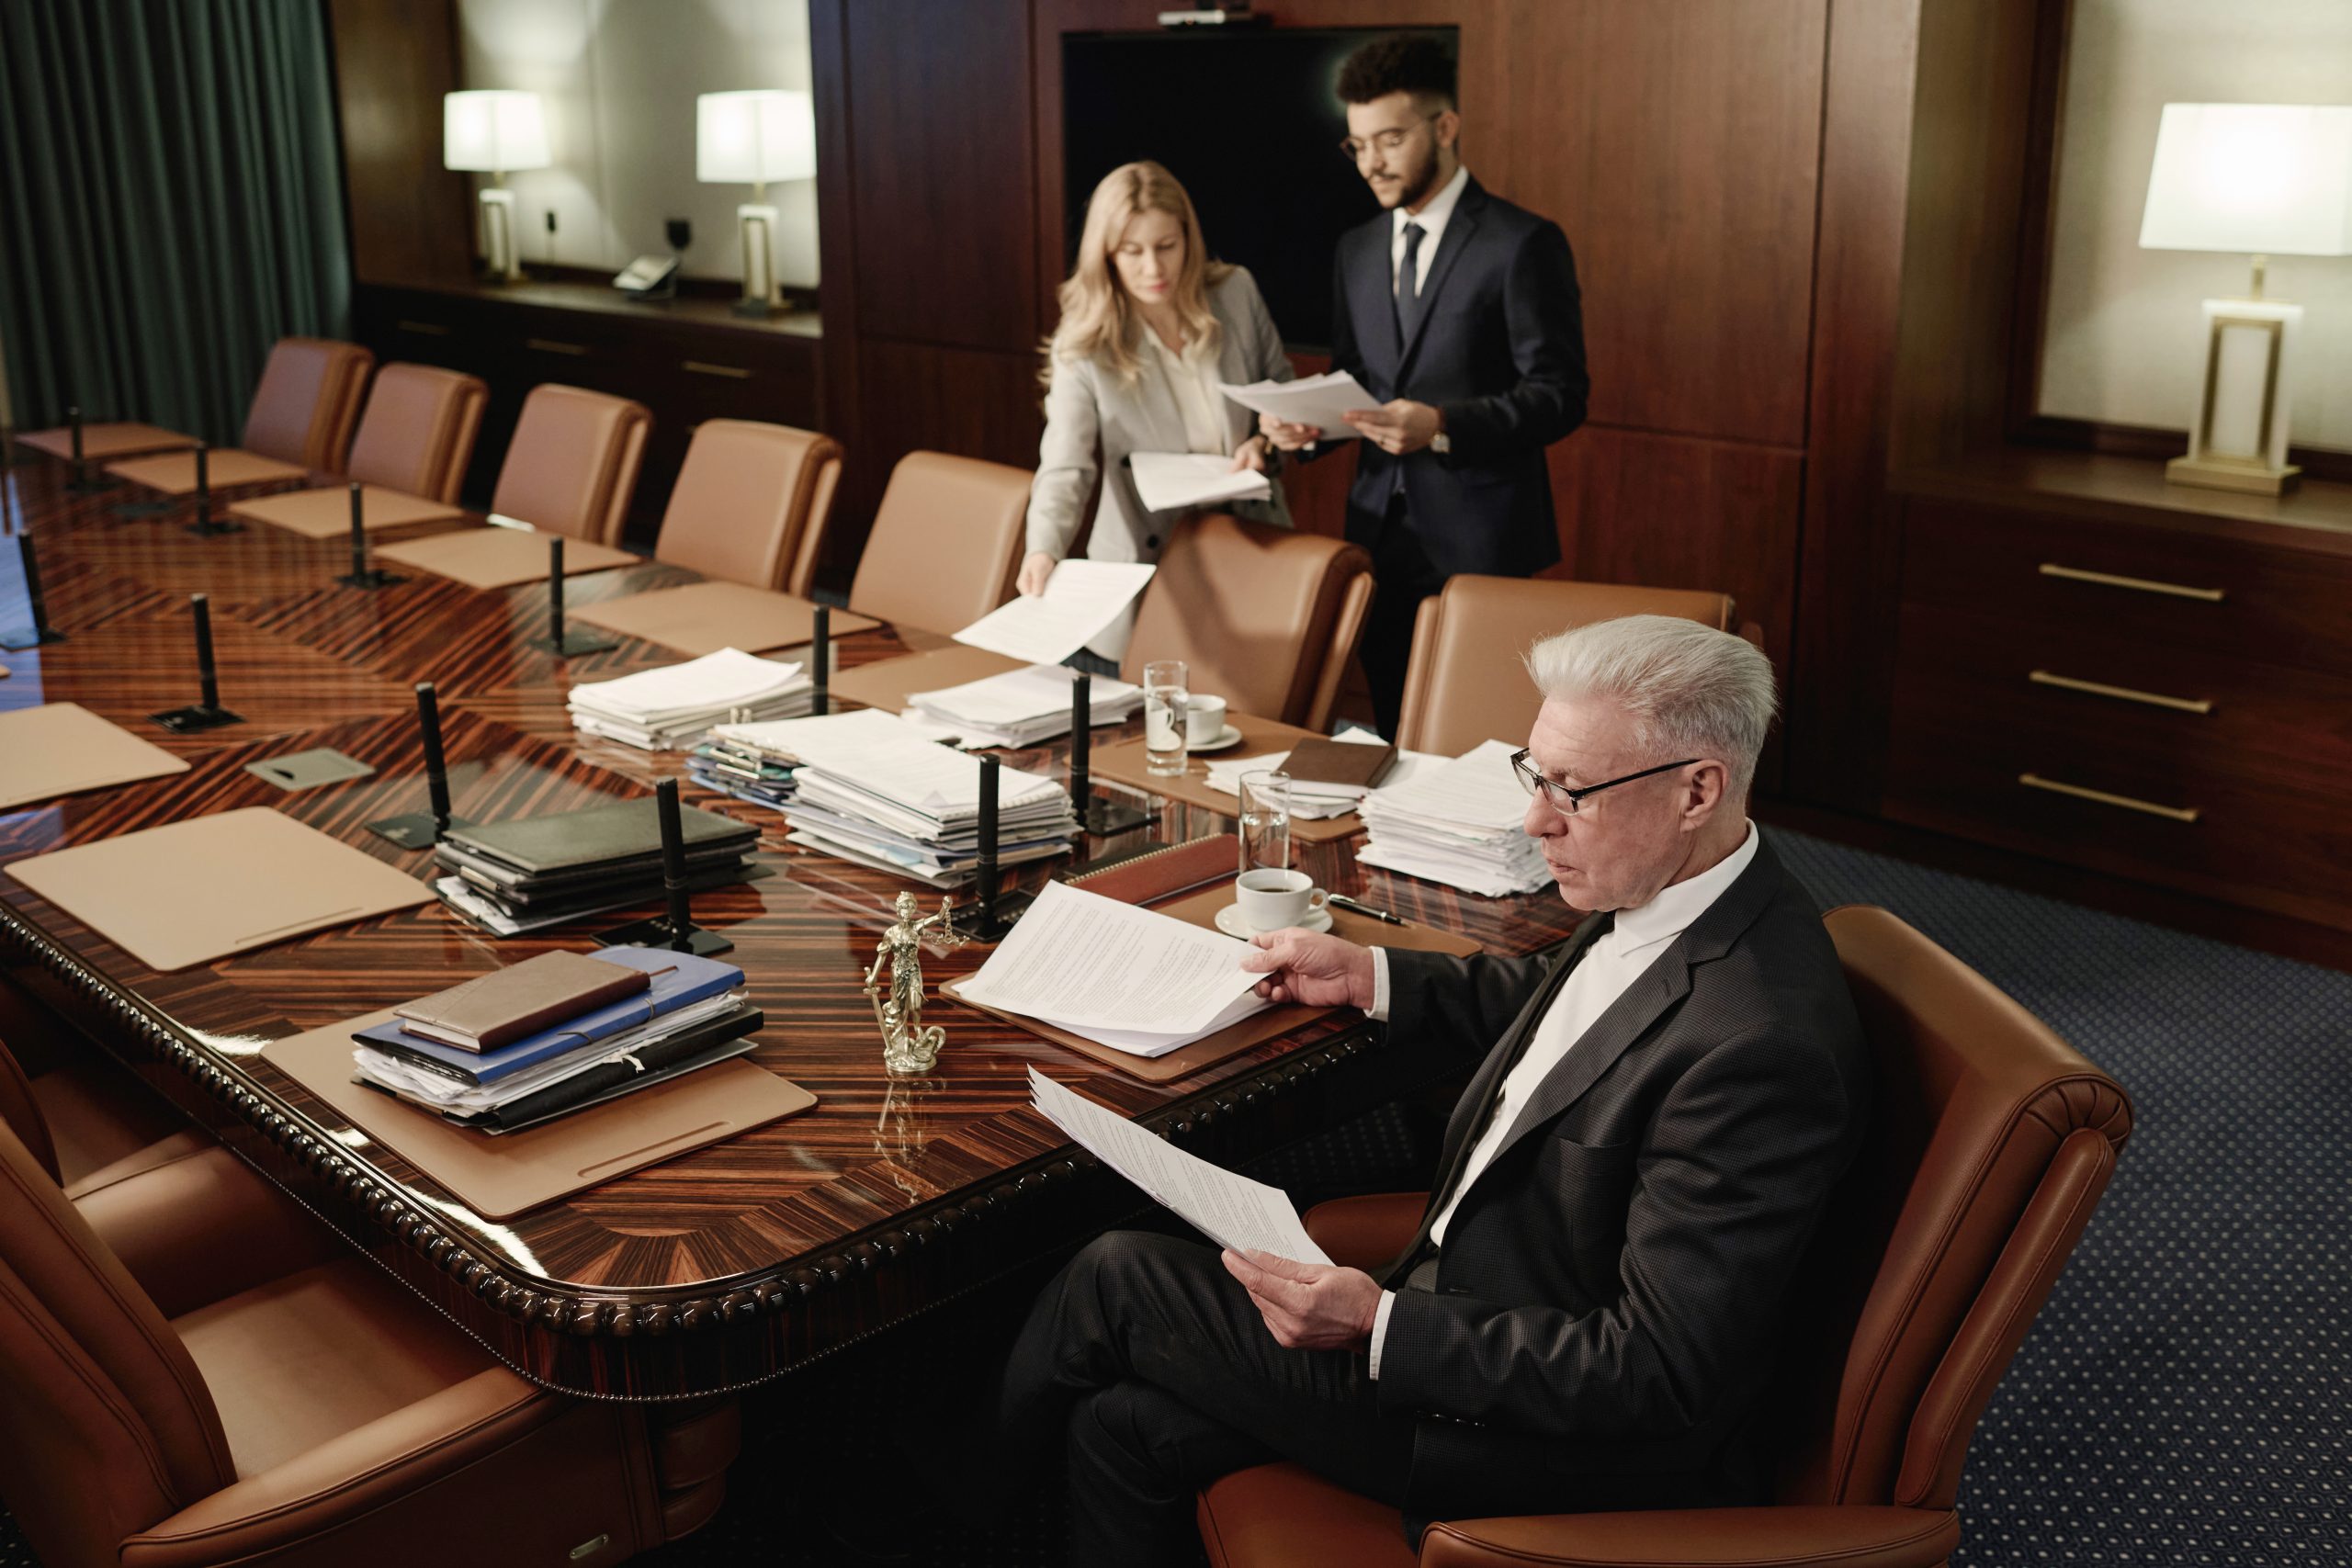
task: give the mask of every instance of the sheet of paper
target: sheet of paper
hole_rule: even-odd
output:
[[[1068,716],[1072,705],[1072,671],[1058,665],[1036,665],[950,688],[910,694],[912,704],[977,723],[1011,725],[1042,717]],[[1114,678],[1095,676],[1090,683],[1090,711],[1096,714],[1140,695],[1140,689]]]
[[[1284,382],[1262,381],[1245,386],[1219,383],[1224,396],[1248,409],[1293,423],[1317,426],[1325,438],[1352,438],[1358,433],[1340,417],[1346,412],[1374,410],[1381,405],[1346,371],[1336,371]]]
[[[1264,473],[1250,469],[1233,470],[1231,457],[1210,454],[1136,452],[1128,459],[1137,495],[1148,510],[1160,512],[1242,499],[1261,499],[1271,495],[1271,484]]]
[[[1214,1022],[1259,976],[1239,967],[1246,942],[1060,883],[1048,883],[989,959],[962,987],[973,1002],[1070,1027],[1160,1034],[1195,1033]]]
[[[730,648],[678,664],[653,668],[607,681],[572,687],[571,699],[614,713],[650,716],[751,703],[788,687],[804,668],[800,662],[770,660]]]
[[[741,740],[767,753],[786,756],[868,791],[883,800],[913,807],[932,817],[978,811],[980,769],[978,758],[931,741],[897,716],[875,710],[857,710],[848,714],[717,727],[712,733],[722,739]],[[1061,786],[1044,774],[1006,767],[999,770],[1000,809],[1050,795]]]
[[[1057,664],[1107,628],[1141,592],[1157,569],[1150,564],[1066,559],[1057,565],[1041,596],[1019,595],[954,635],[956,641],[1035,664]]]
[[[1331,1261],[1310,1236],[1284,1192],[1204,1161],[1081,1097],[1031,1067],[1029,1077],[1035,1107],[1081,1145],[1222,1247],[1239,1252],[1256,1250],[1303,1262],[1328,1264]]]

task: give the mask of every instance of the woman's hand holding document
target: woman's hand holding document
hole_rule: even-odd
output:
[[[1317,427],[1324,439],[1351,438],[1361,434],[1343,420],[1346,412],[1375,411],[1382,406],[1346,371],[1334,371],[1284,382],[1262,381],[1246,386],[1219,383],[1223,395],[1241,406],[1288,423]]]
[[[1272,495],[1271,482],[1262,470],[1235,468],[1236,459],[1216,454],[1136,452],[1130,456],[1129,466],[1138,498],[1148,511],[1159,513],[1231,501],[1262,499]]]
[[[956,640],[1034,664],[1057,664],[1110,626],[1143,589],[1157,569],[1151,564],[1066,559],[1057,564],[1042,595],[1018,595],[954,635]]]

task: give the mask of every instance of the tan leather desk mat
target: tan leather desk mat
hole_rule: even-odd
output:
[[[831,681],[831,695],[896,714],[908,708],[912,693],[943,690],[1027,667],[1022,661],[988,650],[958,643],[931,650],[891,658],[835,673]]]
[[[233,516],[267,524],[313,539],[347,538],[350,527],[349,488],[345,484],[274,495],[234,502],[227,510]],[[368,532],[462,519],[462,507],[371,485],[362,489],[362,528]]]
[[[188,771],[188,762],[71,702],[51,704],[0,714],[0,808],[8,808],[54,796]]]
[[[468,529],[386,545],[375,552],[379,559],[428,571],[478,590],[499,589],[545,580],[549,567],[549,539],[562,536],[492,526]],[[566,576],[637,564],[641,558],[626,551],[582,539],[564,537],[564,569]]]
[[[308,469],[237,448],[213,449],[208,455],[208,482],[213,490],[308,478]],[[188,494],[196,489],[196,465],[194,452],[183,451],[134,458],[107,466],[105,472],[169,495]]]
[[[1190,757],[1183,775],[1164,778],[1148,773],[1144,741],[1140,736],[1095,748],[1091,754],[1091,773],[1095,780],[1109,780],[1171,800],[1231,816],[1238,812],[1238,797],[1213,790],[1207,784],[1207,765],[1212,756],[1220,763],[1250,756],[1285,753],[1315,732],[1228,710],[1227,722],[1241,730],[1244,738],[1228,750]],[[1355,812],[1313,820],[1294,817],[1290,824],[1293,839],[1319,843],[1343,840],[1363,830],[1362,819]]]
[[[410,874],[268,807],[251,807],[197,818],[19,860],[6,872],[158,972],[172,972],[301,934],[434,901],[432,889]]]
[[[639,637],[696,656],[731,648],[752,653],[809,642],[812,635],[814,604],[793,596],[725,581],[706,581],[634,594],[571,610],[571,618]],[[881,623],[836,607],[831,614],[830,633],[835,637],[876,626]]]
[[[390,1009],[273,1042],[261,1055],[484,1218],[502,1220],[806,1110],[817,1102],[813,1093],[739,1058],[725,1060],[533,1128],[494,1136],[458,1125],[352,1080],[353,1033],[392,1018]]]
[[[1149,1082],[1169,1082],[1221,1062],[1256,1044],[1305,1024],[1325,1010],[1291,1003],[1256,1012],[1222,1031],[1156,1058],[1140,1057],[1024,1016],[1003,1012],[964,1000],[957,980],[941,986],[941,992],[967,1006],[1006,1021],[1083,1055]],[[1481,950],[1474,939],[1419,925],[1396,926],[1342,909],[1331,909],[1334,934],[1363,945],[1469,955]],[[1213,931],[1216,911],[1234,900],[1230,881],[1156,908],[1159,912]]]
[[[127,423],[85,423],[83,429],[83,454],[86,462],[153,452],[194,447],[198,438],[148,424]],[[73,456],[73,440],[70,426],[18,434],[17,444],[69,461]]]

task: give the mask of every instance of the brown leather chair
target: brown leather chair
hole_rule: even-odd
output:
[[[240,444],[243,449],[314,470],[342,471],[375,355],[356,344],[300,337],[280,339],[271,351],[249,408]]]
[[[1978,1418],[2097,1206],[2132,1123],[2124,1090],[1987,981],[1885,909],[1848,906],[1827,916],[1873,1055],[1879,1081],[1870,1133],[1799,1274],[1778,1391],[1765,1407],[1766,1438],[1781,1467],[1773,1506],[1469,1519],[1432,1525],[1416,1554],[1401,1539],[1398,1512],[1345,1492],[1292,1464],[1255,1467],[1218,1481],[1200,1496],[1199,1525],[1216,1567],[1533,1568],[1545,1564],[1756,1568],[1928,1568],[1944,1562],[1960,1538],[1953,1505],[1965,1450]],[[1391,1194],[1327,1202],[1307,1215],[1307,1228],[1336,1261],[1377,1269],[1411,1239],[1426,1194]]]
[[[1012,597],[1025,535],[1025,520],[1033,476],[1029,471],[972,458],[919,450],[899,459],[876,513],[846,602],[850,610],[898,625],[952,635]]]
[[[1534,642],[1574,626],[1631,615],[1652,614],[1689,618],[1724,630],[1735,630],[1733,601],[1722,593],[1468,574],[1450,578],[1441,592],[1422,602],[1416,619],[1397,734],[1399,747],[1455,757],[1489,739],[1524,740],[1542,702],[1520,670],[1519,660]]]
[[[210,1145],[71,1201],[13,1131],[0,1127],[0,1492],[47,1568],[119,1563],[170,1568],[221,1563],[407,1564],[436,1550],[483,1561],[611,1563],[688,1531],[715,1511],[741,1432],[731,1402],[655,1413],[550,1394],[513,1373],[369,1262],[340,1252],[334,1237],[219,1145]]]
[[[1139,683],[1147,661],[1184,660],[1193,689],[1225,696],[1235,710],[1319,731],[1326,727],[1340,679],[1359,638],[1374,590],[1369,556],[1363,548],[1334,539],[1214,513],[1187,518],[1172,529],[1156,571],[1142,596],[1122,669],[1123,679]]]
[[[543,530],[617,547],[627,519],[651,419],[646,406],[633,400],[558,384],[541,384],[528,394],[502,464],[491,510]]]
[[[73,1196],[78,1197],[211,1142],[146,1086],[48,1017],[12,984],[0,983],[0,1122],[17,1134],[46,1172]]]
[[[786,425],[716,418],[696,426],[668,503],[654,552],[655,558],[714,578],[805,596],[841,470],[842,448],[828,436]]]
[[[471,457],[487,398],[487,384],[477,377],[422,365],[397,363],[384,366],[375,376],[344,473],[350,479],[443,502],[456,502]]]

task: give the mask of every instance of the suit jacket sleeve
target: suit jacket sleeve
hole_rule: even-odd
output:
[[[1580,295],[1570,247],[1558,225],[1546,221],[1538,225],[1519,245],[1504,280],[1505,321],[1519,381],[1508,391],[1446,403],[1442,412],[1455,463],[1476,464],[1550,446],[1585,422],[1589,387],[1581,321]]]
[[[1384,1409],[1445,1416],[1554,1438],[1676,1437],[1708,1420],[1755,1359],[1768,1355],[1784,1291],[1849,1153],[1849,1124],[1858,1115],[1827,1050],[1785,1024],[1729,1041],[1705,1055],[1669,1090],[1638,1150],[1621,1270],[1624,1293],[1611,1305],[1579,1315],[1548,1305],[1507,1306],[1460,1294],[1399,1292],[1387,1327],[1378,1393]]]
[[[1252,347],[1250,374],[1256,378],[1287,382],[1295,378],[1295,371],[1283,346],[1283,338],[1253,278],[1245,274],[1247,315]]]
[[[1080,526],[1082,508],[1096,479],[1100,419],[1095,383],[1095,367],[1090,363],[1056,360],[1045,403],[1046,422],[1026,521],[1026,551],[1049,555],[1057,560],[1066,558]]]
[[[1465,1045],[1482,1055],[1490,1050],[1542,985],[1562,947],[1516,959],[1480,953],[1467,958],[1401,949],[1387,949],[1390,1029],[1418,1038],[1432,1038],[1446,1045]]]

